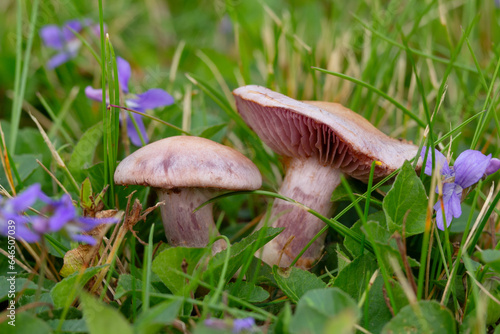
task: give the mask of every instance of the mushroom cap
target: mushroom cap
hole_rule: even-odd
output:
[[[371,164],[374,160],[381,162],[375,166],[374,179],[379,180],[388,175],[401,166],[405,160],[410,160],[417,155],[418,147],[412,144],[394,139],[387,136],[358,114],[336,103],[313,101],[298,101],[281,94],[260,86],[251,85],[238,88],[232,92],[236,100],[237,108],[243,119],[259,136],[266,144],[278,154],[289,157],[308,159],[316,156],[319,163],[325,166],[330,165],[353,177],[366,182],[369,178]]]
[[[141,148],[120,162],[115,171],[114,180],[116,184],[127,185],[141,185],[167,189],[192,187],[201,188],[213,188],[235,190],[252,190],[260,188],[262,181],[260,172],[252,161],[236,150],[204,138],[189,136],[176,136],[163,139],[149,144]]]

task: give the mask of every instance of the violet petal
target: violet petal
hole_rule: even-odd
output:
[[[461,201],[462,187],[454,183],[445,183],[443,186],[443,204],[445,212],[446,226],[450,227],[450,224],[453,218],[457,218],[461,216]],[[441,201],[439,201],[435,204],[434,208],[436,211],[436,222],[439,229],[444,230],[444,226],[443,222]]]
[[[47,68],[49,69],[53,69],[65,63],[76,56],[76,52],[69,52],[65,51],[59,53],[52,57],[51,57],[47,63]]]
[[[102,89],[95,89],[90,86],[87,86],[85,89],[85,95],[90,99],[97,101],[102,102]]]
[[[72,234],[71,237],[73,240],[78,242],[85,243],[90,245],[94,245],[96,244],[96,240],[92,236],[88,235],[76,234]]]
[[[23,224],[17,225],[17,221],[16,223],[16,230],[15,237],[17,238],[21,238],[27,242],[29,243],[33,243],[39,241],[41,236],[38,234],[29,229],[27,225]]]
[[[6,209],[11,212],[19,212],[27,210],[31,206],[35,203],[37,199],[39,199],[41,195],[45,196],[42,191],[39,183],[35,183],[17,196],[12,198],[7,201],[6,205]]]
[[[442,153],[437,150],[435,150],[435,156],[436,162],[435,167],[437,166],[439,168],[441,175],[450,175],[451,171],[449,167],[448,162],[446,158]],[[427,175],[431,176],[432,174],[432,152],[429,150],[424,173]],[[421,157],[423,161],[426,153],[426,146],[422,146]]]
[[[248,317],[248,318],[239,319],[235,319],[233,322],[233,333],[238,334],[236,333],[240,333],[243,331],[250,331],[255,325],[255,321],[252,317]]]
[[[143,145],[141,141],[140,137],[134,125],[134,124],[130,118],[127,118],[127,132],[130,139],[133,145],[140,147]],[[149,141],[143,121],[141,115],[134,113],[133,112],[132,116],[135,120],[144,140],[144,141],[146,145]]]
[[[84,24],[83,26],[80,20],[71,20],[67,22],[66,22],[63,28],[63,32],[65,40],[68,41],[76,37],[73,31],[75,31],[79,33],[83,28]]]
[[[129,92],[128,86],[128,82],[130,78],[131,74],[131,69],[130,65],[127,61],[120,57],[116,57],[117,68],[118,72],[118,78],[121,90],[125,93]]]
[[[119,220],[115,218],[98,218],[84,217],[80,217],[76,220],[80,223],[79,224],[81,230],[87,232],[98,226],[102,224],[114,224],[118,222]]]
[[[485,174],[488,175],[492,174],[499,170],[500,168],[500,160],[496,158],[492,158],[489,163],[487,168],[486,169]]]
[[[141,94],[137,94],[138,99],[130,99],[133,103],[138,105],[141,110],[155,109],[156,108],[170,105],[174,103],[174,98],[170,94],[165,91],[161,89],[155,88],[157,89],[151,89]]]
[[[41,38],[44,45],[51,48],[59,50],[63,49],[65,42],[62,30],[59,26],[55,25],[45,25],[40,29],[39,33]]]
[[[54,214],[49,219],[49,225],[48,227],[50,232],[60,231],[64,226],[68,223],[76,219],[77,215],[76,210],[72,203],[71,199],[68,195],[64,195],[60,200],[55,206]]]
[[[478,182],[483,176],[488,166],[491,159],[491,154],[487,156],[478,151],[474,150],[467,150],[462,152],[456,160],[454,165],[455,177],[455,183],[459,184],[463,188],[467,188]]]

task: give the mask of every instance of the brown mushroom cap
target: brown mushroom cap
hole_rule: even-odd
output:
[[[123,160],[118,166],[114,175],[115,184],[128,185],[141,185],[167,189],[192,187],[203,188],[213,188],[233,190],[256,189],[260,188],[262,181],[260,173],[256,166],[249,159],[239,152],[231,148],[204,138],[189,136],[177,136],[156,141],[141,148]]]
[[[360,115],[336,103],[312,101],[301,102],[261,86],[250,85],[239,88],[233,91],[236,101],[237,109],[245,121],[271,149],[280,155],[297,158],[306,158],[317,157],[319,163],[325,166],[330,165],[339,169],[344,173],[363,181],[368,181],[371,164],[375,160],[381,163],[375,167],[374,179],[378,180],[386,176],[401,166],[405,160],[410,160],[417,155],[418,147],[414,145],[391,138],[380,131]]]

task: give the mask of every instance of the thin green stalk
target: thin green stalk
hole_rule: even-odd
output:
[[[364,220],[367,221],[368,216],[369,212],[371,197],[373,181],[374,173],[375,166],[377,165],[377,161],[373,161],[371,165],[371,166],[368,183],[367,186],[367,190],[365,194],[365,205],[364,216]]]
[[[500,199],[500,191],[498,191],[498,192],[490,204],[477,229],[476,230],[473,238],[467,252],[468,254],[472,254],[474,251],[476,245],[486,224],[489,220],[489,218],[498,203]],[[478,184],[477,187],[480,187],[480,184]]]
[[[329,219],[320,214],[315,211],[292,199],[273,192],[257,190],[252,191],[243,191],[229,192],[212,198],[204,203],[193,211],[196,211],[209,204],[226,197],[241,194],[251,194],[262,195],[276,198],[292,203],[301,207],[308,212],[321,220],[336,231],[342,236],[344,237],[348,236],[360,243],[361,243],[364,238],[360,235],[336,220],[335,218]],[[372,251],[372,247],[371,244],[366,244],[368,251]],[[354,201],[359,202],[360,198]]]
[[[175,300],[180,300],[195,305],[206,307],[207,312],[211,311],[211,310],[227,312],[232,315],[241,318],[250,316],[258,320],[265,321],[269,320],[276,321],[278,317],[257,307],[252,308],[255,313],[252,313],[235,308],[229,307],[222,303],[212,304],[208,304],[204,301],[200,301],[195,299],[177,295],[157,293],[151,293],[151,297]],[[241,304],[246,307],[253,306],[252,304],[245,302],[241,300]],[[228,295],[228,299],[235,300],[232,295]],[[179,274],[183,274],[185,273],[175,271]],[[206,287],[210,287],[210,285],[205,284]]]
[[[114,271],[115,273],[115,267],[118,256],[114,256],[109,266],[109,270],[107,273],[103,288],[102,287],[101,293],[99,297],[100,300],[103,301],[106,295],[108,287],[110,287],[111,278],[112,278]]]
[[[390,275],[384,263],[383,257],[373,237],[370,233],[366,233],[370,243],[373,247],[373,251],[379,264],[387,294],[389,298],[394,314],[398,314],[398,308],[394,296],[390,282]],[[364,214],[357,202],[353,205],[361,221],[362,225],[367,232],[367,222],[365,218]],[[355,201],[352,191],[348,183],[342,175],[341,177],[341,182],[346,190],[351,202]]]
[[[430,210],[428,209],[426,220],[426,224],[423,237],[422,250],[420,261],[420,265],[418,278],[417,289],[417,300],[421,300],[423,296],[425,276],[428,250],[430,241],[431,219],[432,214]]]
[[[68,26],[66,26],[82,43],[91,53],[94,57],[97,62],[98,62],[99,66],[101,66],[101,60],[99,56],[96,52],[82,35],[78,32],[72,29]],[[87,29],[89,29],[88,26]]]
[[[491,96],[493,88],[494,90],[496,79],[500,69],[500,58],[499,58],[487,93],[486,98],[484,102],[482,110],[487,110],[486,115],[490,113],[492,109],[492,104],[490,104]],[[482,113],[479,120],[478,125],[474,134],[473,139],[471,143],[471,149],[473,149],[477,146],[480,136],[487,124],[484,120],[486,114]]]
[[[459,271],[459,267],[462,265],[460,261],[462,257],[462,253],[464,253],[464,248],[471,226],[473,215],[475,203],[476,203],[478,198],[479,188],[476,188],[476,191],[473,202],[474,204],[469,215],[467,223],[463,233],[462,238],[460,245],[461,245],[458,251],[456,259],[453,264],[451,272],[448,279],[449,283],[454,282],[455,278]],[[448,299],[451,292],[450,288],[445,288],[444,293],[440,303],[444,305],[448,303]]]
[[[22,15],[22,4],[21,0],[17,0],[16,21],[16,53],[15,70],[14,89],[13,104],[12,102],[11,129],[10,147],[13,151],[15,148],[15,139],[17,138],[18,126],[19,122],[18,120],[16,125],[15,119],[20,119],[21,107],[18,108],[19,100],[23,101],[18,97],[18,93],[20,89],[21,75],[22,59],[22,22],[23,24]],[[13,143],[12,138],[15,138]]]
[[[385,41],[399,48],[403,49],[407,49],[404,45],[394,40],[387,37],[378,31],[372,28],[362,21],[360,17],[353,15],[354,18],[365,28]],[[428,54],[422,51],[412,48],[409,49],[413,54],[420,56],[430,59],[434,61],[449,65],[452,62],[448,59]],[[453,67],[465,70],[473,73],[477,73],[477,68],[471,67],[458,63],[453,63]]]
[[[139,266],[135,264],[136,258],[136,254],[135,249],[136,251],[135,243],[136,245],[136,239],[134,238],[130,238],[129,241],[129,246],[132,252],[130,262],[131,274],[134,278],[138,276],[137,270],[138,271],[137,267]],[[131,292],[132,314],[132,322],[134,322],[137,317],[137,300],[138,298],[136,297],[137,293],[136,280],[132,278],[131,287]]]
[[[431,193],[428,203],[427,208],[424,233],[421,251],[419,272],[418,276],[417,289],[417,300],[421,300],[423,296],[425,279],[426,275],[428,254],[429,250],[431,229],[432,229],[432,213],[433,207],[432,203],[434,202],[435,194]],[[437,176],[434,176],[431,180],[431,184],[430,189],[435,189],[437,181]]]
[[[151,272],[153,247],[153,243],[154,223],[151,225],[148,243],[145,250],[144,255],[143,277],[142,298],[142,304],[143,312],[147,312],[149,308],[150,304],[150,296],[151,290],[150,292],[151,280]]]
[[[486,90],[489,90],[488,85],[485,78],[478,61],[476,56],[470,43],[469,38],[466,38],[466,43],[470,53],[472,57],[478,73],[480,77],[480,81]]]
[[[103,7],[102,0],[98,0],[99,12],[100,35],[101,47],[101,75],[102,97],[101,109],[103,120],[103,144],[104,150],[103,154],[104,170],[104,185],[108,185],[110,183],[109,166],[107,154],[108,142],[108,138],[107,134],[109,127],[109,122],[107,109],[106,94],[106,54],[103,18]],[[110,204],[109,195],[107,203]]]
[[[312,69],[328,74],[336,76],[350,81],[369,89],[384,98],[390,102],[403,112],[404,114],[408,116],[416,122],[420,127],[425,128],[426,124],[416,115],[393,98],[386,93],[370,84],[363,81],[344,74],[316,67],[312,67]]]
[[[59,241],[49,234],[44,234],[44,239],[58,252],[61,257],[65,257],[64,256],[70,249],[65,246]]]
[[[17,36],[16,49],[18,52],[16,56],[16,75],[14,91],[14,102],[12,107],[11,122],[11,127],[9,151],[13,154],[15,154],[16,140],[17,140],[20,117],[22,110],[22,102],[24,99],[26,88],[32,47],[35,29],[38,16],[39,0],[33,0],[31,7],[32,11],[30,20],[28,38],[26,44],[26,48],[22,65],[22,74],[20,69],[21,65],[20,61],[22,48],[22,5],[21,0],[17,0],[18,7],[17,16]],[[21,76],[19,80],[18,77],[19,73]]]
[[[122,109],[132,113],[138,114],[144,117],[149,118],[162,124],[166,126],[176,130],[184,134],[191,136],[194,135],[189,132],[185,131],[178,127],[172,124],[162,120],[154,116],[144,113],[128,108],[117,105],[112,105],[111,103],[110,107],[113,107]],[[133,122],[135,127],[138,132],[141,139],[141,140],[145,146],[144,141],[144,140],[140,132],[137,124],[132,116],[129,112],[129,116]]]
[[[38,92],[36,94],[39,100],[44,107],[47,112],[52,120],[55,121],[57,118],[53,110],[43,96]],[[58,130],[60,130],[65,139],[67,143],[73,143],[73,140],[67,131],[62,127]]]
[[[434,166],[436,161],[435,156],[435,150],[433,149],[435,144],[433,129],[433,121],[426,98],[425,90],[418,74],[417,68],[410,49],[408,46],[406,38],[401,31],[401,33],[408,57],[412,66],[413,71],[417,84],[418,89],[421,95],[421,97],[427,122],[427,127],[429,136],[429,140],[430,144],[428,145],[426,155],[424,160],[426,160],[428,151],[431,146],[432,164],[432,170],[434,170]],[[438,108],[439,104],[436,104],[436,108]],[[424,161],[424,167],[426,162]],[[435,109],[434,115],[436,111]]]
[[[49,137],[53,138],[56,132],[63,129],[63,122],[66,118],[71,106],[78,94],[80,89],[77,85],[71,89],[71,90],[67,97],[64,101],[62,106],[58,114],[53,120],[54,124],[50,129],[48,133]]]
[[[222,268],[221,273],[218,284],[211,299],[210,299],[208,303],[209,307],[216,305],[220,303],[219,298],[223,292],[224,286],[226,283],[226,275],[228,268],[229,263],[231,254],[231,247],[229,239],[225,236],[224,235],[220,235],[215,238],[214,241],[221,239],[225,240],[227,246],[226,251],[226,255],[224,263]]]
[[[265,319],[274,319],[278,318],[271,313],[252,304],[238,297],[234,296],[230,294],[226,294],[228,300],[234,301],[242,306],[255,312],[265,317]],[[176,269],[172,271],[176,274],[188,279],[190,282],[194,282],[198,285],[203,287],[209,290],[214,291],[218,288],[206,282],[202,281],[198,278],[183,272],[183,271]],[[207,301],[203,302],[199,302],[197,305],[207,306]],[[208,303],[209,306],[219,305],[223,303],[216,303],[214,304]],[[151,292],[151,296],[157,296],[159,295]]]
[[[107,140],[108,147],[105,148],[107,155],[110,179],[109,196],[110,194],[109,201],[111,207],[114,207],[115,196],[114,183],[112,181],[112,177],[116,168],[119,129],[118,118],[119,113],[113,112],[107,107],[108,126],[109,124],[108,131],[103,134],[108,137]],[[108,82],[109,103],[119,104],[120,94],[120,88],[118,80],[118,74],[116,60],[113,48],[108,35],[106,41],[107,60],[106,62]]]

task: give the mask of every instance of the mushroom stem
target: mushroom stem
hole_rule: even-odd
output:
[[[273,227],[285,227],[284,231],[266,245],[257,253],[259,257],[262,250],[262,260],[269,264],[278,264],[282,267],[289,266],[298,254],[325,225],[322,221],[299,206],[276,198],[268,223]],[[331,214],[332,207],[331,196],[336,187],[340,184],[340,178],[342,174],[339,169],[329,166],[324,166],[318,163],[316,158],[309,159],[292,159],[289,164],[279,193],[305,205],[323,215]],[[309,247],[296,264],[300,268],[309,269],[320,256],[324,245],[325,233]],[[260,224],[265,224],[265,218]]]
[[[212,214],[212,204],[207,205],[195,212],[193,212],[196,208],[209,199],[210,192],[204,189],[196,188],[185,188],[163,189],[156,188],[159,200],[164,201],[165,205],[161,206],[161,212],[163,224],[168,242],[171,246],[196,247],[206,247],[209,242],[210,238],[219,235],[215,226]]]

